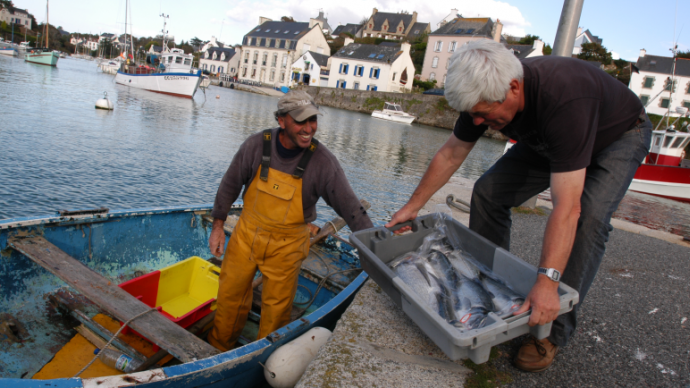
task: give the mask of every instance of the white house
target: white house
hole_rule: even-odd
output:
[[[589,30],[584,30],[580,27],[578,27],[576,38],[574,42],[573,55],[579,55],[582,51],[582,44],[587,43],[597,43],[601,45],[603,44],[603,40],[598,37],[593,35]]]
[[[288,86],[290,82],[290,65],[295,62],[298,57],[309,51],[319,54],[329,53],[330,49],[322,31],[320,21],[311,18],[309,22],[291,22],[273,21],[267,18],[261,17],[257,26],[244,36],[242,46],[242,56],[240,64],[240,71],[238,75],[240,80],[266,83],[275,86]]]
[[[219,48],[223,48],[224,44],[216,40],[215,36],[212,36],[210,41],[204,44],[200,50],[200,52],[204,53],[205,52],[210,48],[214,47]]]
[[[673,58],[650,55],[646,55],[646,50],[642,49],[635,66],[637,71],[632,71],[629,87],[640,99],[648,113],[662,115],[668,112],[670,107],[670,115],[678,117],[675,107],[686,107],[690,109],[690,60],[678,58],[676,62],[675,73],[673,71]],[[671,78],[673,74],[673,90],[671,90]]]
[[[345,89],[374,90],[388,92],[411,92],[414,73],[414,65],[410,56],[410,44],[406,42],[400,44],[387,45],[355,44],[352,39],[346,38],[344,47],[337,52],[330,58],[328,87]]]
[[[32,25],[31,15],[25,10],[13,7],[2,7],[0,10],[0,22],[5,22],[9,25],[13,24],[20,25],[26,28],[31,29]]]
[[[533,45],[508,44],[504,44],[506,48],[510,50],[520,59],[524,59],[533,57],[538,56],[543,56],[544,42],[538,39],[534,41]]]
[[[233,48],[228,48],[210,47],[201,56],[199,65],[202,70],[206,70],[213,74],[228,74],[231,76],[236,76],[238,72],[241,53]]]
[[[300,82],[308,86],[327,86],[328,78],[328,60],[330,56],[309,51],[298,58],[292,65],[290,70],[292,85]],[[326,74],[321,82],[322,73]]]
[[[112,42],[118,39],[116,35],[114,34],[108,33],[104,33],[100,35],[99,40],[98,38],[99,43],[105,40]]]

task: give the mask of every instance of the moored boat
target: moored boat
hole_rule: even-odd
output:
[[[0,48],[0,53],[1,55],[12,56],[17,56],[19,51],[11,47],[7,47],[5,48]]]
[[[49,49],[49,2],[47,0],[46,13],[46,23],[43,29],[43,36],[45,40],[45,48],[39,49],[34,49],[29,51],[27,46],[27,51],[25,55],[25,61],[32,63],[50,66],[56,66],[60,55],[56,52]]]
[[[51,295],[67,289],[74,294],[107,300],[118,284],[193,256],[209,258],[208,239],[212,226],[211,205],[131,210],[109,212],[106,208],[89,211],[63,212],[53,216],[18,218],[0,221],[0,250],[4,258],[0,263],[0,312],[0,329],[8,328],[0,345],[0,386],[7,387],[114,387],[133,385],[201,386],[212,385],[254,387],[265,383],[262,365],[274,350],[315,326],[332,326],[367,278],[361,271],[356,253],[345,241],[332,237],[314,246],[303,264],[295,304],[304,308],[294,321],[263,338],[255,339],[260,313],[252,312],[243,332],[245,343],[233,350],[196,359],[182,353],[175,356],[188,360],[142,372],[119,374],[114,370],[111,376],[80,378],[67,375],[40,381],[30,379],[53,359],[56,353],[75,336],[72,323],[50,306]],[[81,288],[96,285],[95,281],[86,279],[102,279],[102,294],[91,295]],[[48,265],[41,255],[60,257],[59,263]],[[186,341],[163,338],[177,346],[191,346]],[[235,219],[242,208],[233,208],[229,220]],[[84,266],[84,271],[67,271],[68,266]],[[232,234],[232,221],[226,223],[226,235]],[[123,317],[112,311],[104,311],[122,321]],[[196,345],[199,350],[211,346],[203,342]],[[129,325],[137,331],[136,318]],[[32,252],[31,245],[41,248]]]
[[[416,116],[405,113],[400,105],[393,103],[389,102],[385,102],[383,110],[376,110],[372,113],[372,117],[397,122],[411,124],[416,118]]]
[[[684,159],[685,148],[690,142],[690,133],[671,130],[665,130],[653,131],[650,151],[644,162],[638,169],[630,186],[629,190],[685,202],[690,202],[690,160]]]

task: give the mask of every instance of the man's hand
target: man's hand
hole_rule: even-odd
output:
[[[216,257],[222,256],[224,252],[225,238],[225,233],[223,228],[224,220],[214,219],[211,233],[209,239],[209,245],[211,253]]]
[[[401,223],[413,220],[417,217],[418,211],[409,210],[408,206],[404,206],[400,210],[393,215],[390,222],[385,225],[385,227],[389,228]],[[404,229],[410,229],[410,227],[403,227],[400,231],[404,232],[403,228]]]
[[[531,290],[520,309],[516,311],[513,315],[518,315],[532,309],[528,326],[543,325],[553,321],[557,318],[560,308],[560,299],[557,291],[559,283],[553,281],[545,277],[545,275],[538,275],[538,279]]]

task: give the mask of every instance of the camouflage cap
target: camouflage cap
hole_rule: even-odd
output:
[[[285,94],[278,102],[276,115],[289,114],[295,121],[300,122],[304,121],[310,117],[321,113],[319,112],[318,107],[315,103],[313,97],[304,91],[298,90],[294,90]]]

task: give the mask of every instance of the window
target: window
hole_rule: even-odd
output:
[[[379,79],[380,69],[378,68],[372,68],[371,70],[370,68],[370,73],[369,78]]]
[[[682,106],[689,109],[690,111],[690,101],[683,101],[683,102]]]
[[[280,43],[279,48],[284,49],[285,47],[286,41],[284,40],[280,40]]]
[[[290,31],[286,30],[285,29],[284,34],[286,34]]]
[[[247,71],[247,67],[245,67],[243,68],[242,77],[246,77]]]
[[[446,80],[446,76],[448,75],[444,74],[443,81],[443,85],[445,85]]]
[[[184,65],[190,65],[191,63],[191,58],[188,58],[184,59]]]
[[[449,52],[455,52],[457,44],[457,42],[453,41],[455,42],[451,42],[449,46]]]
[[[349,65],[347,64],[341,63],[339,67],[339,73],[342,74],[348,74]]]
[[[664,138],[664,142],[663,147],[665,148],[669,147],[670,144],[673,137],[669,136],[667,136]]]
[[[295,30],[294,35],[296,35],[300,32],[298,31],[296,31]]]
[[[430,73],[429,77],[429,81],[431,81],[435,80],[436,75],[434,74],[436,73],[431,72],[433,73]]]
[[[255,52],[253,58],[253,64],[256,65],[258,60],[258,52]]]
[[[285,53],[282,58],[281,68],[282,66],[282,68],[286,68],[287,62],[287,56]]]
[[[462,34],[464,30],[462,29],[458,29],[454,32],[457,34]]]
[[[420,31],[421,30],[415,30],[414,33],[414,35],[418,35]]]
[[[668,98],[662,98],[659,105],[662,108],[668,108],[669,106],[669,102],[670,102]]]
[[[175,58],[175,63],[178,64],[182,64],[183,58],[178,56],[178,57]]]
[[[265,32],[270,32],[270,29],[266,29]]]
[[[346,81],[342,80],[338,80],[336,83],[336,88],[339,88],[346,89]]]
[[[267,62],[268,54],[266,53],[263,54],[262,62],[262,66],[266,66]]]
[[[640,100],[643,106],[646,106],[648,104],[650,96],[648,95],[640,95]]]
[[[210,72],[213,73],[214,73],[216,68],[215,65],[211,65]]]
[[[431,67],[433,68],[437,68],[438,64],[439,57],[435,57],[432,59],[432,63]]]
[[[217,58],[217,54],[218,53],[214,52],[212,58],[214,60],[218,59]]]
[[[354,69],[354,71],[353,75],[361,77],[362,75],[363,77],[363,72],[364,66],[360,65],[356,65]]]
[[[392,77],[392,81],[395,81],[396,75],[397,73],[394,72]]]
[[[285,78],[285,71],[281,71],[281,73],[280,82],[284,82]]]
[[[680,146],[684,139],[683,137],[676,137],[672,145],[671,144],[671,148],[678,148]]]
[[[384,54],[379,54],[377,57],[377,59],[381,59],[386,55]]]
[[[204,58],[208,59],[209,57],[209,52],[208,51],[204,54]]]
[[[261,42],[260,45],[261,46],[266,46],[266,39],[264,38],[262,38],[260,42]]]
[[[256,38],[252,38],[251,41],[251,45],[253,46],[257,45],[256,44],[257,39]]]
[[[373,53],[368,56],[370,58],[374,58],[376,55],[376,53]]]
[[[271,70],[270,74],[269,81],[273,82],[275,78],[275,70]]]
[[[244,63],[246,63],[244,64],[248,63],[250,53],[249,55],[249,53],[248,51],[245,55]]]
[[[280,31],[281,30],[277,29],[273,32],[275,33],[279,33]]]
[[[357,82],[354,82],[353,87],[353,89],[358,90],[359,90],[359,85],[361,85]]]
[[[435,46],[434,51],[439,52],[440,52],[442,48],[442,44],[443,42],[441,41],[437,41],[435,44]]]
[[[253,68],[251,74],[251,78],[255,78],[256,72],[256,68]]]
[[[278,54],[274,53],[272,58],[271,67],[276,67],[277,62]]]
[[[467,34],[471,34],[476,30],[474,29],[468,29],[467,32]]]
[[[276,39],[270,39],[270,42],[269,47],[275,47],[276,45]]]
[[[369,24],[369,29],[372,29],[373,27],[373,25],[371,24]]]
[[[665,80],[664,89],[666,91],[671,91],[671,81],[668,77],[666,81]],[[672,91],[675,92],[677,83],[677,80],[674,80],[673,83],[673,89]]]
[[[643,88],[652,88],[654,83],[654,77],[645,77],[644,79]]]

